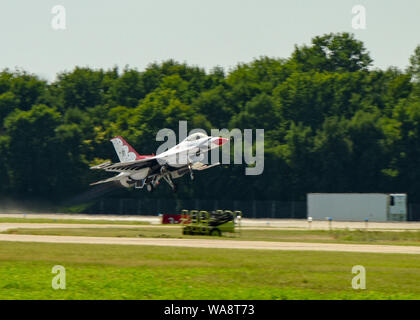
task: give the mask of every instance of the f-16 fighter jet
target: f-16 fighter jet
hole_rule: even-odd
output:
[[[159,184],[161,179],[167,182],[174,192],[176,192],[176,185],[173,180],[181,177],[189,172],[191,180],[194,180],[194,170],[202,171],[218,165],[219,163],[208,165],[203,163],[204,153],[208,153],[212,149],[218,148],[230,140],[225,138],[208,136],[202,133],[194,133],[175,146],[160,154],[144,156],[140,155],[121,137],[114,137],[111,141],[119,158],[120,162],[113,164],[109,161],[97,166],[91,167],[91,169],[102,170],[120,173],[113,177],[90,184],[93,185],[115,181],[117,181],[124,187],[134,187],[140,189],[146,188],[151,193]]]

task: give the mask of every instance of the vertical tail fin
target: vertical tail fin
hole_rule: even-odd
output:
[[[116,152],[119,158],[120,162],[128,162],[142,159],[143,157],[138,154],[133,147],[126,142],[122,137],[118,136],[110,140],[112,142]]]

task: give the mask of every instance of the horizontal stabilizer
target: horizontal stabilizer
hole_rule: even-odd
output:
[[[106,183],[114,181],[118,181],[122,179],[123,178],[123,174],[119,174],[119,175],[103,180],[93,183],[89,184],[92,186],[94,185]]]
[[[208,165],[204,165],[196,169],[194,168],[192,169],[199,171],[205,170],[216,166],[220,165],[220,163],[215,163],[217,164]]]
[[[107,161],[107,162],[101,164],[93,167],[91,167],[89,168],[93,170],[102,169],[110,165],[111,163],[111,161]]]

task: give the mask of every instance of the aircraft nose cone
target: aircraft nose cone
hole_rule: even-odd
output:
[[[219,137],[219,138],[212,139],[214,140],[212,142],[217,145],[220,146],[221,146],[230,140],[228,139]]]

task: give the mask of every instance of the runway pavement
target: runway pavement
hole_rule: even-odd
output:
[[[30,235],[18,235],[0,234],[0,241],[27,242],[54,243],[96,244],[130,245],[149,246],[162,246],[179,247],[202,248],[247,249],[261,250],[306,251],[327,251],[350,252],[381,253],[420,254],[420,246],[371,245],[347,244],[313,243],[285,242],[253,241],[219,240],[203,239],[171,239],[149,238],[127,238],[105,237],[60,236]]]
[[[64,224],[56,223],[0,223],[0,232],[6,231],[10,229],[16,229],[20,228],[31,229],[59,228],[70,229],[76,229],[83,228],[87,229],[94,228],[122,228],[126,229],[141,228],[156,228],[155,225],[140,225],[107,224],[73,224],[75,223],[68,224],[62,223]],[[180,226],[174,225],[163,226],[166,228],[180,228]]]
[[[96,220],[123,221],[141,221],[148,222],[152,224],[161,224],[161,218],[157,216],[132,216],[110,215],[97,215],[75,214],[53,214],[49,213],[45,214],[28,214],[24,215],[23,213],[0,213],[0,218],[32,218],[55,219],[59,221],[61,219],[69,219],[88,220],[92,221]],[[309,227],[313,230],[329,230],[329,225],[328,221],[314,221],[310,224],[304,219],[250,219],[244,218],[241,222],[241,226],[246,227],[271,228],[297,230],[307,230]],[[368,222],[367,226],[364,222],[353,222],[333,221],[331,226],[335,229],[347,229],[352,230],[361,229],[376,230],[420,230],[420,222]]]

